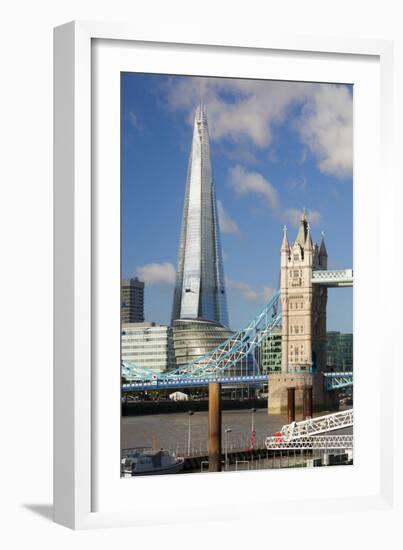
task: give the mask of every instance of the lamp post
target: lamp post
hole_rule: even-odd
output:
[[[252,408],[251,411],[252,414],[251,429],[252,434],[254,430],[254,413],[256,412],[256,408]]]
[[[225,463],[227,469],[228,465],[228,434],[233,431],[232,430],[231,428],[227,428],[226,430],[225,428]]]
[[[191,417],[194,413],[192,410],[188,411],[188,456],[190,456],[191,438]]]

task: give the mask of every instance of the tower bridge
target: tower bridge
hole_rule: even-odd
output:
[[[302,389],[312,385],[314,404],[318,407],[331,405],[333,390],[352,385],[352,372],[328,372],[326,366],[326,321],[327,289],[353,286],[353,269],[327,270],[327,253],[323,236],[319,246],[313,243],[307,216],[303,213],[295,242],[290,246],[285,227],[281,251],[281,286],[254,319],[214,349],[198,358],[169,372],[158,373],[125,361],[122,365],[122,373],[128,382],[122,386],[123,391],[172,388],[186,388],[206,385],[210,382],[217,381],[225,385],[262,384],[268,380],[269,400],[269,413],[285,412],[287,405],[287,388],[296,388],[296,406],[302,406]],[[268,376],[260,372],[259,360],[262,343],[281,327],[282,360],[281,372],[270,372]]]
[[[178,253],[178,264],[172,311],[172,321],[177,369],[160,373],[123,361],[122,372],[128,383],[123,386],[123,392],[135,389],[186,387],[203,385],[215,379],[224,384],[260,384],[268,378],[260,370],[263,344],[281,328],[281,372],[269,372],[269,411],[275,413],[285,410],[286,388],[293,387],[298,389],[312,384],[314,403],[323,406],[331,390],[352,383],[352,377],[326,377],[326,313],[328,288],[339,288],[353,285],[353,269],[328,270],[328,257],[323,235],[319,245],[313,242],[306,212],[302,214],[296,239],[291,245],[288,241],[286,226],[281,247],[280,276],[280,287],[258,315],[239,331],[233,334],[229,329],[225,284],[215,190],[211,161],[206,106],[200,105],[196,109],[186,185],[182,224]],[[301,402],[301,392],[296,391],[297,407]],[[229,335],[227,339],[215,348],[216,342]]]

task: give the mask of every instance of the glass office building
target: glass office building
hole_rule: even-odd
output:
[[[145,284],[136,277],[128,280],[122,280],[121,285],[121,323],[135,323],[144,321],[144,288]]]
[[[122,360],[127,361],[144,368],[158,372],[162,372],[174,368],[175,364],[174,352],[172,342],[172,328],[167,326],[159,325],[155,323],[144,322],[142,323],[123,323],[121,329],[121,352]]]
[[[188,168],[182,224],[179,246],[177,273],[172,312],[172,322],[178,319],[200,319],[214,322],[225,327],[229,326],[220,237],[215,194],[211,163],[206,108],[202,104],[197,107],[194,121],[193,136]]]
[[[173,322],[173,345],[176,359],[176,363],[178,367],[186,365],[206,354],[217,347],[226,340],[232,336],[232,331],[218,323],[199,319],[180,319]]]
[[[265,374],[271,372],[281,371],[282,359],[282,331],[281,327],[276,327],[262,342],[260,349],[258,352],[258,360],[261,374]]]
[[[327,334],[327,366],[336,371],[353,371],[353,333],[342,333],[335,331],[329,331]]]

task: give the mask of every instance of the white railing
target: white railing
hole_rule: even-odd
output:
[[[353,409],[339,412],[298,422],[294,422],[290,424],[283,426],[281,430],[281,435],[285,440],[289,440],[323,433],[353,426]]]
[[[273,436],[267,437],[265,442],[267,450],[298,450],[321,449],[327,450],[340,449],[353,449],[353,435],[317,435],[315,436],[306,436],[296,439],[287,440],[281,436]]]

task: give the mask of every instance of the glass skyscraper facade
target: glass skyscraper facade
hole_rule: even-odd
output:
[[[353,333],[342,333],[335,331],[331,331],[327,333],[327,366],[332,368],[333,370],[342,371],[353,371]]]
[[[172,310],[172,322],[178,319],[201,319],[215,322],[225,327],[229,326],[220,237],[217,209],[212,171],[206,107],[202,104],[197,107],[194,122],[192,144],[189,161],[183,215],[178,255],[177,275]]]
[[[271,334],[268,335],[262,342],[258,357],[261,374],[265,374],[270,372],[281,371],[282,359],[282,331],[281,327],[276,327]]]
[[[175,359],[173,347],[172,328],[154,323],[144,322],[140,323],[123,323],[121,327],[121,353],[122,361],[126,361],[147,369],[161,372],[172,369],[175,365]]]
[[[206,354],[217,347],[233,335],[232,331],[218,323],[200,319],[196,320],[192,319],[179,319],[174,321],[173,328],[173,344],[176,360],[176,365],[179,367],[186,365]]]

